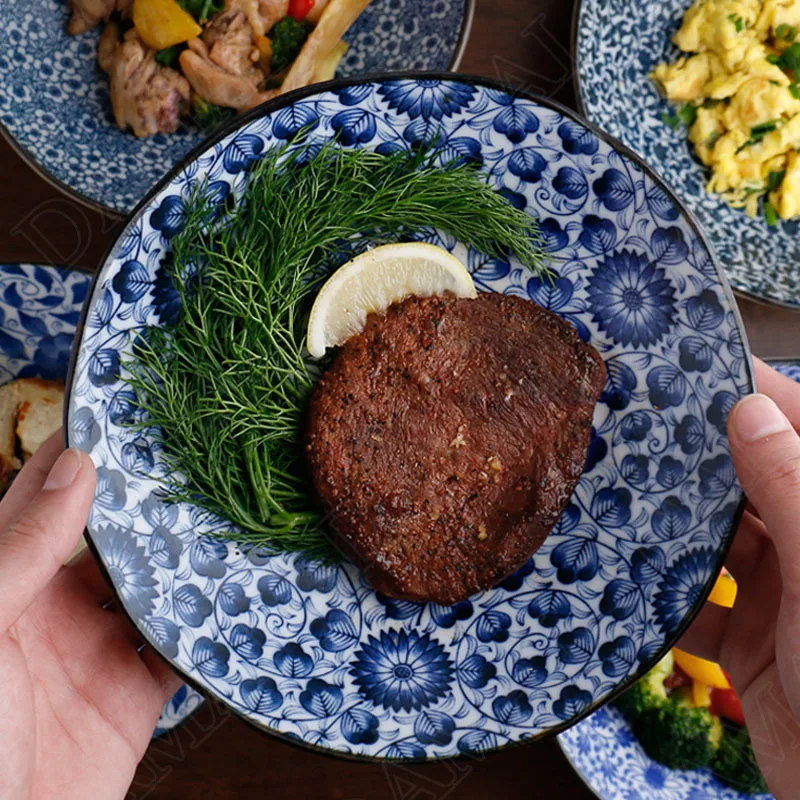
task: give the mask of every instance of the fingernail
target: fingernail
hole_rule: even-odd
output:
[[[760,394],[752,394],[741,400],[736,406],[732,416],[732,423],[737,437],[744,442],[755,442],[775,434],[791,429],[790,423],[775,403],[767,396]]]
[[[68,449],[61,454],[51,469],[43,486],[43,491],[48,491],[64,489],[72,484],[81,468],[82,462],[82,452],[75,449]]]

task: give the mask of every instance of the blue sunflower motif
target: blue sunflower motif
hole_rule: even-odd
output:
[[[627,345],[651,347],[661,340],[672,326],[675,315],[675,289],[662,268],[650,263],[646,256],[625,250],[608,255],[603,263],[593,272],[588,281],[589,303],[594,314],[593,319],[615,342]]]
[[[402,113],[406,113],[413,119],[419,118],[440,120],[454,115],[469,105],[477,91],[474,87],[459,83],[445,82],[433,79],[388,81],[378,89],[378,93],[385,98],[390,107]]]
[[[702,596],[706,583],[715,570],[716,554],[711,548],[705,547],[690,552],[682,556],[669,568],[654,597],[655,615],[660,627],[668,635],[677,631],[686,615],[697,605]]]
[[[453,665],[443,646],[427,634],[420,636],[416,631],[392,630],[380,633],[380,640],[370,635],[369,640],[358,653],[350,671],[363,695],[375,704],[387,709],[411,711],[426,707],[450,693],[450,685],[454,670]]]

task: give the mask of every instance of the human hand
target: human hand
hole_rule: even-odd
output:
[[[61,566],[82,534],[94,493],[95,470],[89,457],[75,450],[61,452],[60,433],[51,438],[23,469],[0,505],[0,733],[0,796],[5,800],[51,798],[124,798],[146,748],[163,705],[181,681],[147,647],[140,651],[141,639],[122,614],[103,608],[112,595],[88,552],[67,567]]]
[[[800,580],[800,385],[755,359],[756,382],[760,393],[743,399],[732,409],[727,422],[732,456],[738,477],[749,501],[725,565],[739,584],[737,597],[733,610],[706,604],[679,645],[701,657],[720,663],[729,674],[740,699],[757,760],[772,792],[780,800],[797,797],[800,780]]]

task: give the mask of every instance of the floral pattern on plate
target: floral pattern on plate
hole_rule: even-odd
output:
[[[692,0],[648,0],[634,4],[627,0],[581,0],[575,27],[574,53],[579,100],[582,110],[591,121],[632,148],[670,185],[707,232],[734,288],[760,298],[796,306],[800,305],[798,266],[800,262],[800,226],[797,221],[783,222],[771,229],[762,218],[750,219],[743,210],[731,208],[716,196],[705,192],[706,171],[693,155],[684,127],[674,130],[661,121],[661,114],[670,111],[670,105],[659,94],[648,75],[661,60],[674,61],[680,53],[670,40]]]
[[[717,572],[741,497],[729,456],[723,421],[732,402],[751,388],[747,346],[728,289],[702,236],[660,183],[636,161],[562,109],[509,93],[491,84],[444,76],[340,84],[258,113],[178,170],[157,189],[121,235],[94,286],[77,356],[69,407],[69,441],[92,454],[100,480],[88,530],[125,606],[146,638],[183,673],[261,728],[337,752],[389,758],[433,758],[492,749],[550,732],[573,722],[653,661],[693,614]],[[133,394],[120,379],[122,364],[145,326],[167,324],[180,309],[163,271],[173,234],[181,227],[186,197],[202,181],[220,203],[238,192],[249,167],[269,148],[292,140],[302,128],[323,141],[336,134],[344,145],[394,151],[437,136],[447,158],[462,157],[478,164],[515,204],[541,216],[545,245],[557,274],[553,283],[530,274],[513,262],[486,259],[433,232],[428,238],[460,253],[480,289],[528,297],[568,319],[605,358],[610,377],[596,412],[586,472],[554,531],[534,558],[497,587],[450,607],[393,600],[376,594],[353,565],[323,566],[295,554],[271,555],[208,536],[218,523],[190,505],[165,505],[156,478],[164,468],[154,437],[125,426],[139,417]]]

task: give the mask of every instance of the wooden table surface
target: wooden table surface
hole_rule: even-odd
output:
[[[214,704],[209,703],[181,727],[150,747],[131,789],[130,798],[251,798],[322,800],[430,800],[488,798],[574,798],[584,800],[593,797],[569,767],[553,740],[514,748],[481,758],[418,766],[364,764],[321,755],[281,742],[249,727]],[[461,70],[527,88],[574,107],[570,42],[572,3],[564,0],[479,0]],[[4,142],[0,142],[0,219],[4,220],[0,263],[33,262],[96,268],[120,227],[119,219],[101,216],[61,194],[30,169]],[[800,313],[739,298],[739,303],[754,353],[763,357],[800,356]]]

